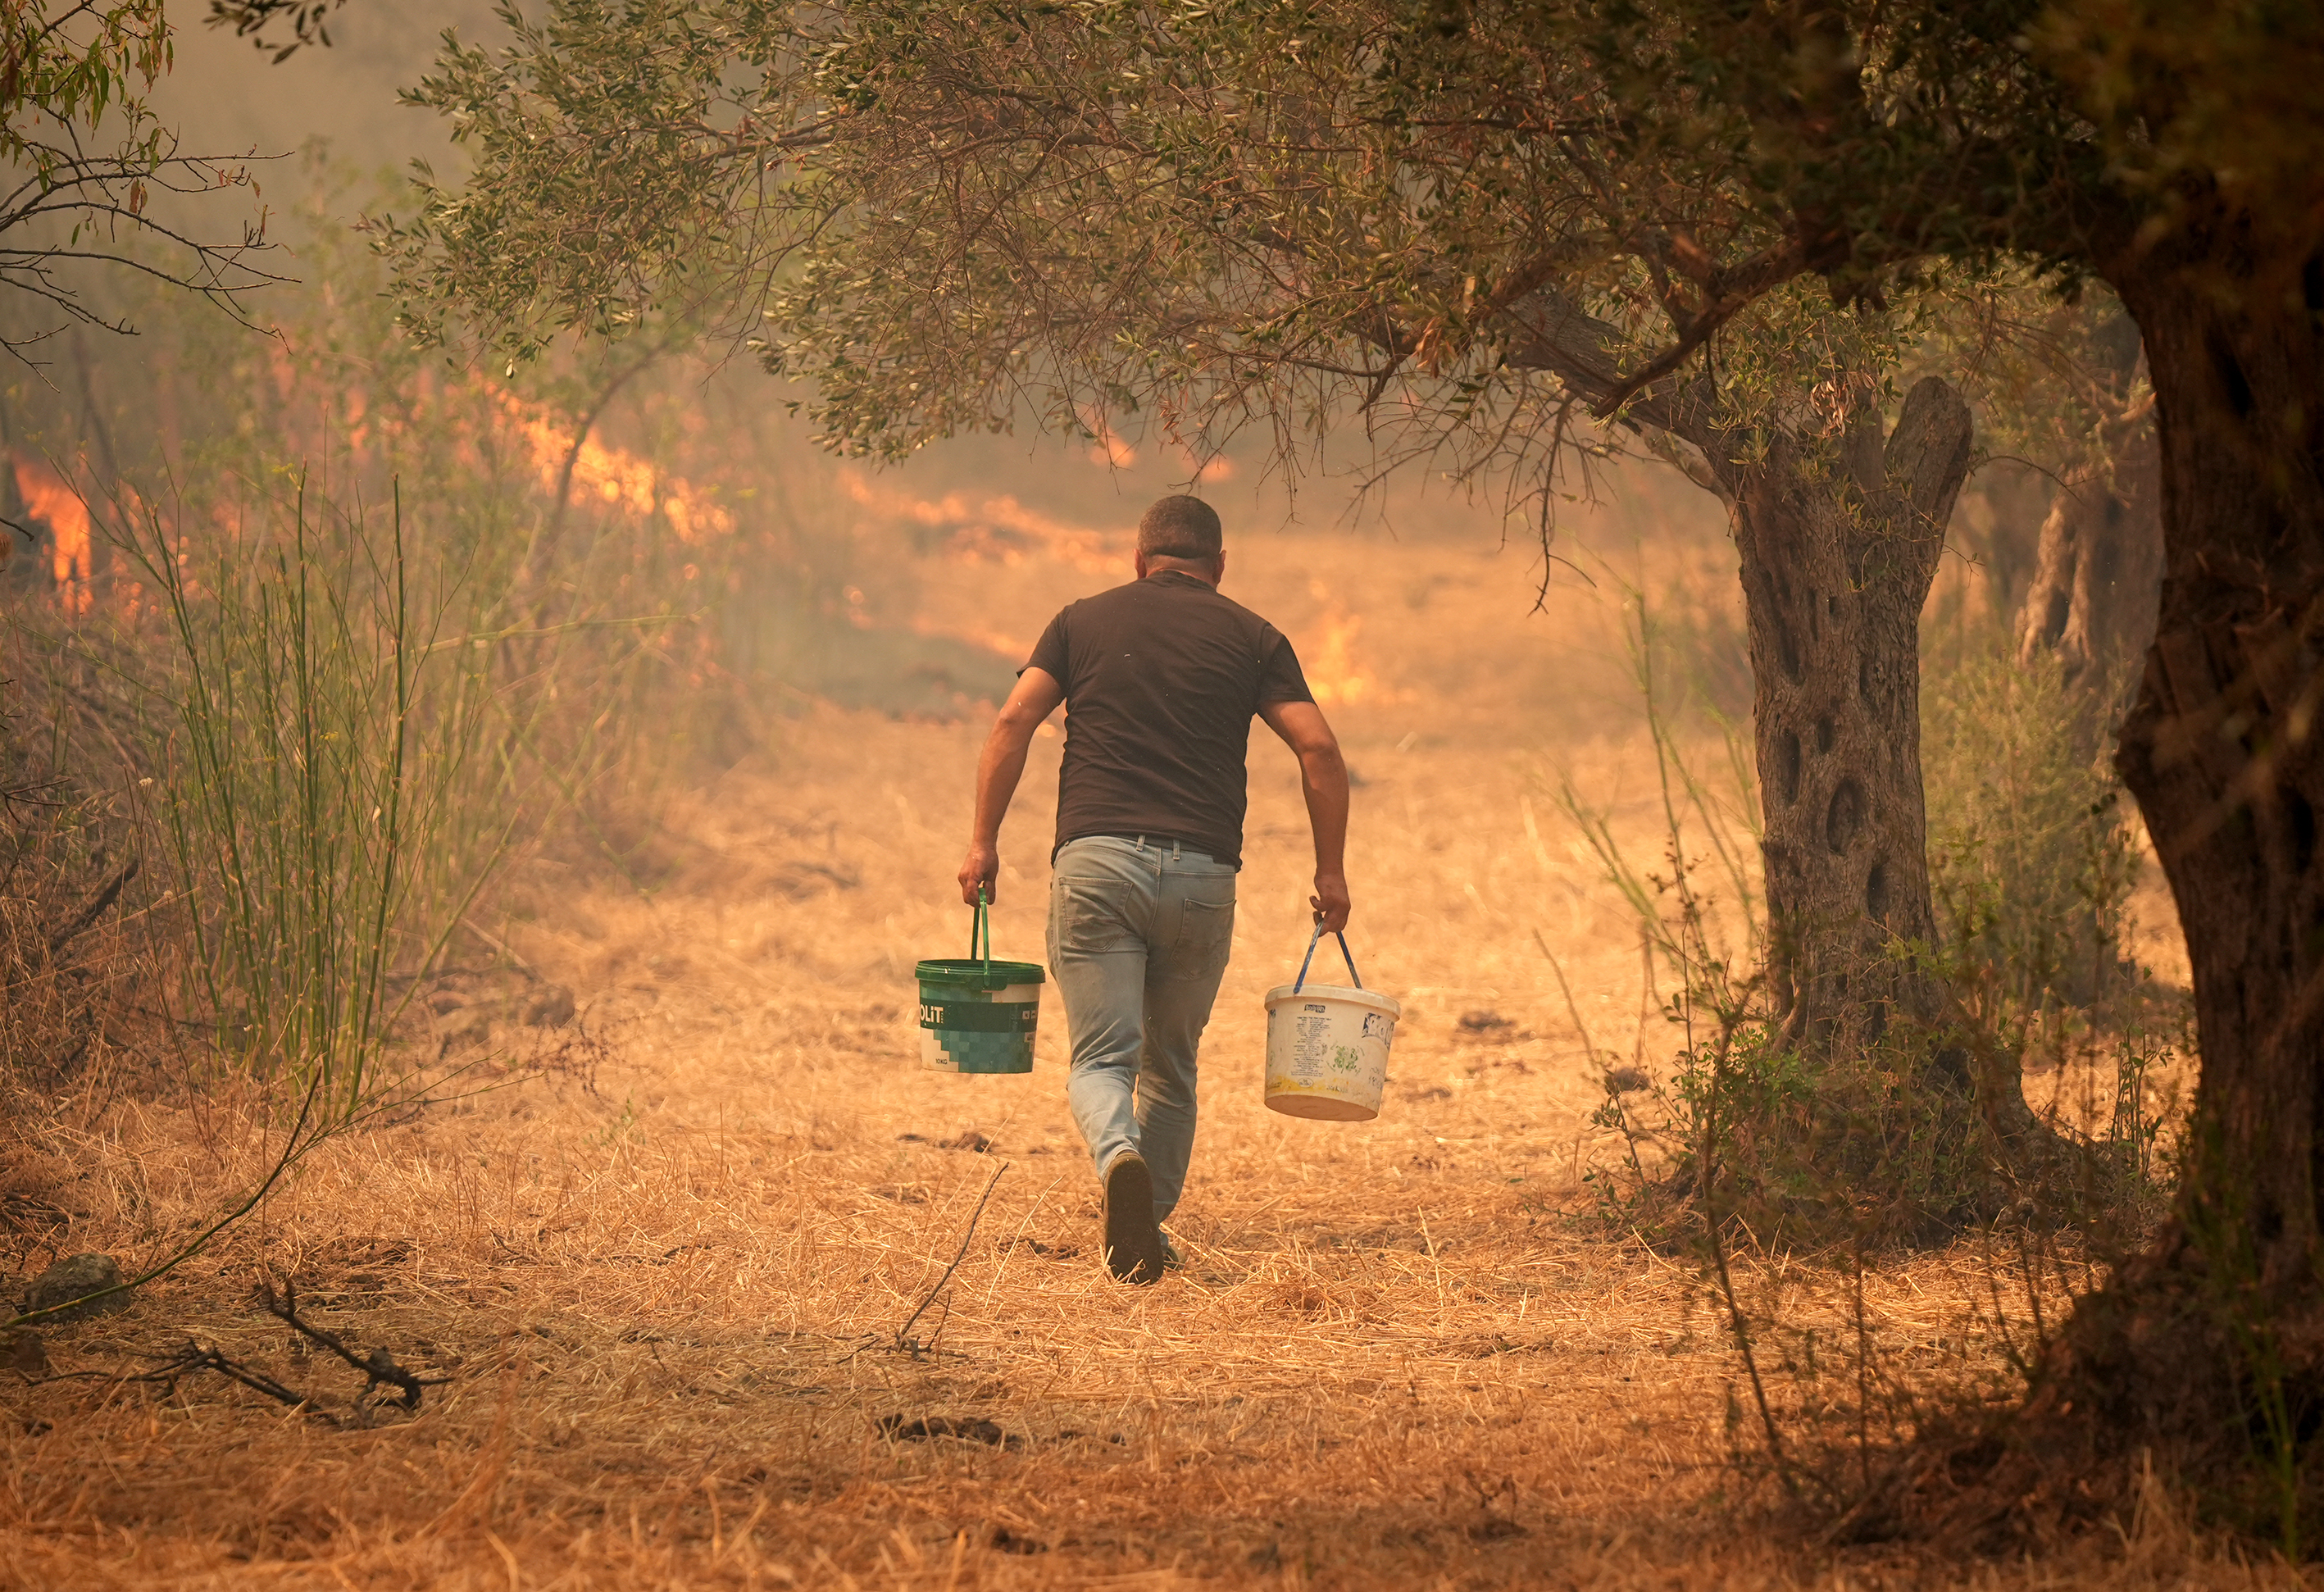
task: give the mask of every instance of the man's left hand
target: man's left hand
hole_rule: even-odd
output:
[[[1343,875],[1319,872],[1314,879],[1316,894],[1311,897],[1311,906],[1324,933],[1336,933],[1344,929],[1351,915],[1351,906],[1347,884]]]

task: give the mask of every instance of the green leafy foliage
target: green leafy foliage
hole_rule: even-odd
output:
[[[148,108],[145,95],[171,62],[172,54],[162,0],[40,0],[0,10],[0,149],[9,166],[31,169],[44,189],[56,183],[60,169],[79,157],[70,142],[76,133],[103,133],[109,118],[121,130],[120,156],[150,161],[158,157],[163,134]]]
[[[1194,437],[1260,418],[1288,441],[1352,398],[1382,427],[1421,416],[1488,454],[1569,439],[1572,404],[1655,427],[1730,391],[1727,362],[1800,341],[1771,299],[1817,278],[1816,316],[1953,290],[1939,262],[1978,278],[2004,264],[2067,290],[2139,238],[2168,233],[2189,183],[2314,184],[2300,138],[2261,128],[2324,44],[2288,5],[2189,9],[2100,0],[2054,7],[2025,0],[1804,12],[1668,0],[1543,5],[1496,3],[967,5],[961,0],[862,0],[834,7],[749,0],[547,1],[537,23],[504,6],[516,42],[496,54],[455,42],[411,98],[445,115],[476,161],[465,183],[422,182],[419,214],[385,230],[415,322],[439,335],[457,325],[518,358],[566,326],[614,334],[672,306],[713,306],[779,370],[816,382],[816,411],[833,446],[894,455],[954,431],[1005,428],[1028,409],[1058,428],[1134,410]],[[2236,152],[2244,137],[2269,152],[2257,173]]]
[[[309,44],[327,48],[332,42],[328,29],[329,14],[345,5],[346,0],[210,0],[206,23],[214,28],[231,28],[236,36],[249,39],[255,47],[269,53],[277,66]],[[278,25],[288,30],[287,41],[277,30]]]
[[[2056,1001],[2086,1008],[2135,976],[2123,962],[2124,915],[2140,861],[2137,842],[2125,822],[2118,783],[2104,763],[2081,750],[2092,740],[2080,722],[2093,710],[2089,695],[2067,686],[2061,663],[2051,654],[2023,664],[1995,649],[1975,655],[1933,679],[1923,703],[1923,764],[1930,803],[1930,853],[1941,925],[1954,952],[2006,983],[2010,998],[2037,1008]]]
[[[715,292],[759,237],[765,196],[779,183],[782,150],[816,135],[770,125],[765,91],[778,60],[793,71],[791,22],[784,7],[668,0],[617,7],[560,0],[545,24],[530,23],[513,3],[496,9],[515,41],[498,55],[448,37],[436,69],[405,97],[451,116],[456,138],[493,180],[447,189],[421,168],[422,216],[409,225],[381,220],[382,240],[403,264],[406,312],[419,329],[440,333],[443,315],[457,307],[514,359],[538,356],[557,331],[576,326],[609,337],[635,330],[659,310],[686,310]]]
[[[1150,423],[1202,446],[1255,421],[1286,445],[1360,406],[1378,435],[1518,473],[1582,434],[1574,404],[1618,409],[1664,340],[1733,328],[1725,363],[1626,411],[1652,429],[1719,417],[1734,432],[1841,407],[1833,371],[1881,367],[1914,332],[1881,316],[1836,317],[1824,293],[1783,293],[1781,225],[1732,174],[1672,160],[1554,18],[1517,8],[1476,8],[1457,40],[1415,30],[1399,5],[1132,6],[650,5],[613,10],[558,0],[500,54],[453,43],[411,97],[445,114],[478,165],[462,187],[422,181],[419,215],[382,227],[412,322],[434,336],[466,328],[512,359],[532,354],[560,327],[614,335],[674,306],[715,307],[775,370],[815,383],[814,411],[830,446],[896,457],[939,436],[1007,428],[1026,412],[1061,430]],[[1677,117],[1696,97],[1679,81],[1658,89],[1657,113]]]

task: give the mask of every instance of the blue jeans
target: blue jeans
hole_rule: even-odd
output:
[[[1119,1153],[1136,1149],[1150,1170],[1157,1220],[1173,1211],[1184,1186],[1195,1129],[1197,1049],[1230,955],[1235,905],[1236,869],[1168,842],[1100,836],[1069,842],[1055,859],[1047,932],[1048,962],[1065,1008],[1071,1054],[1067,1103],[1102,1177]]]

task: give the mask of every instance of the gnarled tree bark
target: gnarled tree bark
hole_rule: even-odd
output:
[[[2107,273],[2143,330],[2157,401],[2165,557],[2158,629],[2116,759],[2144,818],[2185,930],[2202,1064],[2175,1216],[2153,1247],[2080,1304],[2026,1413],[2035,1435],[2089,1423],[2114,1443],[2176,1442],[2219,1461],[2212,1475],[2250,1474],[2253,1444],[2304,1449],[2324,1401],[2324,848],[2319,842],[2324,778],[2324,246],[2257,238],[2245,224],[2190,225],[2166,246],[2109,262]],[[2303,1463],[2290,1468],[2304,1495],[2289,1502],[2315,1514],[2312,1470]]]
[[[2136,665],[2155,634],[2163,568],[2159,454],[2149,417],[2141,415],[2108,424],[2103,444],[2108,459],[2064,481],[2040,530],[2035,575],[2018,616],[2016,637],[2020,662],[2029,665],[2046,654],[2059,658],[2067,682],[2091,697],[2089,750],[2097,753],[2099,735],[2111,731],[2136,685]]]
[[[1929,378],[1914,388],[1889,434],[1865,385],[1837,448],[1776,430],[1750,438],[1721,428],[1715,392],[1702,380],[1665,386],[1627,401],[1631,419],[1694,446],[1732,512],[1755,682],[1755,753],[1765,820],[1763,859],[1776,997],[1789,1036],[1819,1054],[1878,1038],[1894,1015],[1932,1018],[1941,998],[1926,971],[1895,947],[1936,939],[1919,749],[1919,623],[1969,462],[1973,431],[1967,405],[1947,382]],[[1616,331],[1545,290],[1512,307],[1512,363],[1552,371],[1585,396],[1620,391]],[[2018,1120],[2025,1110],[2014,1071],[1994,1087],[2003,1118]]]
[[[1969,461],[1974,431],[1967,404],[1946,382],[1925,378],[1909,392],[1893,430],[1886,430],[1863,379],[1838,446],[1775,430],[1747,436],[1721,428],[1716,395],[1703,380],[1665,385],[1627,401],[1626,415],[1693,446],[1732,515],[1754,676],[1755,757],[1763,805],[1763,875],[1774,996],[1786,1041],[1812,1061],[1849,1060],[1898,1019],[1932,1027],[1943,1018],[1946,995],[1922,954],[1939,939],[1926,849],[1926,805],[1920,758],[1919,624]],[[1981,1056],[1950,1045],[1931,1048],[1920,1075],[1928,1121],[1990,1128],[2011,1157],[2029,1166],[2058,1162],[2063,1146],[2025,1106],[2018,1056],[2005,1051]],[[1582,394],[1618,391],[1615,331],[1545,290],[1512,309],[1523,331],[1511,348],[1513,362],[1554,371]]]
[[[1926,814],[1920,759],[1918,621],[1942,549],[1946,524],[1969,466],[1972,429],[1968,406],[1949,384],[1929,378],[1913,388],[1893,432],[1883,439],[1879,412],[1866,401],[1852,418],[1844,443],[1845,473],[1836,475],[1794,439],[1778,435],[1744,464],[1730,445],[1710,455],[1731,493],[1755,680],[1755,742],[1764,817],[1763,855],[1775,993],[1788,1039],[1817,1054],[1878,1040],[1893,1015],[1932,1020],[1940,1001],[1925,971],[1894,950],[1898,941],[1933,944],[1936,930],[1926,852]]]

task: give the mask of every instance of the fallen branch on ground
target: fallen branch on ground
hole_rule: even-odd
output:
[[[365,1386],[357,1398],[357,1406],[378,1386],[392,1386],[398,1390],[396,1401],[406,1411],[418,1411],[425,1386],[447,1385],[451,1377],[422,1377],[401,1367],[385,1348],[375,1348],[367,1356],[359,1356],[341,1339],[300,1319],[297,1313],[292,1284],[286,1276],[279,1301],[270,1279],[260,1277],[261,1303],[265,1310],[309,1340],[327,1349],[367,1376]]]
[[[394,1401],[402,1410],[417,1412],[425,1387],[444,1385],[452,1378],[421,1376],[401,1367],[385,1348],[374,1349],[368,1356],[358,1355],[344,1339],[300,1318],[291,1284],[286,1277],[279,1298],[270,1280],[261,1276],[260,1297],[263,1308],[306,1339],[318,1345],[365,1375],[366,1382],[349,1413],[342,1415],[318,1403],[311,1397],[226,1356],[214,1345],[192,1339],[172,1357],[148,1372],[125,1379],[138,1383],[164,1385],[168,1393],[174,1393],[180,1380],[192,1371],[212,1371],[296,1411],[337,1428],[369,1426],[369,1407],[365,1402],[374,1389],[385,1385],[398,1390]]]
[[[51,934],[48,941],[51,956],[57,954],[71,941],[90,927],[118,897],[124,888],[139,872],[140,860],[133,858],[115,874],[109,882],[72,918]]]
[[[291,1409],[339,1428],[346,1424],[338,1415],[316,1404],[306,1396],[268,1376],[228,1358],[214,1346],[191,1339],[177,1356],[150,1372],[130,1378],[133,1382],[166,1384],[166,1394],[175,1393],[179,1378],[197,1369],[214,1371],[279,1402]]]

